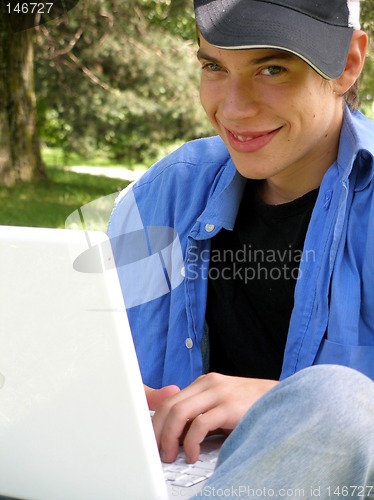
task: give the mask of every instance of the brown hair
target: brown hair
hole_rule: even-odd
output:
[[[347,104],[352,111],[358,109],[358,91],[359,85],[357,80],[353,85],[344,95],[345,100]]]

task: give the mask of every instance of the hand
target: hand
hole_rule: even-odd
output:
[[[193,463],[197,461],[200,451],[200,444],[208,434],[219,432],[230,433],[237,425],[240,420],[252,405],[269,390],[276,385],[278,381],[226,376],[215,373],[210,373],[200,377],[187,388],[161,401],[153,418],[153,425],[161,457],[164,462],[171,462],[175,460],[181,440],[183,440],[187,463]]]
[[[169,397],[179,392],[181,390],[177,386],[173,385],[166,386],[160,389],[154,389],[149,387],[144,384],[144,388],[149,409],[152,410],[156,410],[160,403]]]

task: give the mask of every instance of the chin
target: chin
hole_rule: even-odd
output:
[[[247,166],[242,166],[233,159],[234,164],[236,169],[243,177],[254,180],[263,180],[267,179],[271,177],[271,174],[267,172],[261,171],[260,172],[258,168],[253,167],[253,168]]]

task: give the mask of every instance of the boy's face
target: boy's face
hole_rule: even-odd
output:
[[[343,113],[342,98],[333,93],[333,82],[327,82],[298,57],[284,51],[271,49],[229,50],[218,49],[200,37],[200,47],[198,57],[202,65],[201,88],[201,102],[212,124],[227,146],[237,170],[247,178],[271,180],[280,189],[295,191],[295,185],[306,191],[318,186],[324,173],[336,158]]]

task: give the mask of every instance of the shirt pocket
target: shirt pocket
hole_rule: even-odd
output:
[[[314,364],[335,364],[350,367],[361,372],[374,380],[374,345],[349,345],[341,344],[325,339],[321,345]]]

